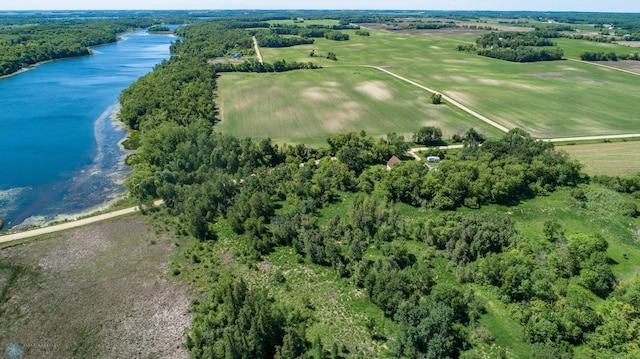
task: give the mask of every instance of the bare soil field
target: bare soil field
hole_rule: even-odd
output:
[[[595,61],[594,63],[600,64],[606,66],[612,67],[640,74],[640,61],[626,60],[622,61]]]
[[[169,279],[168,271],[173,243],[154,232],[139,215],[100,223],[66,232],[54,234],[22,244],[0,248],[0,343],[3,347],[9,343],[19,343],[25,358],[67,358],[71,357],[92,358],[188,358],[188,353],[182,347],[184,329],[190,325],[191,318],[188,309],[187,286]]]

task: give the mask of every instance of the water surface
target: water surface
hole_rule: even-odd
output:
[[[94,48],[93,55],[46,63],[28,71],[0,80],[0,217],[9,222],[5,228],[23,224],[37,224],[55,219],[57,215],[67,215],[86,211],[119,197],[125,192],[122,183],[129,171],[122,161],[127,154],[118,144],[124,137],[124,131],[115,118],[118,97],[121,91],[170,55],[169,46],[177,38],[166,34],[148,34],[144,31],[123,35],[120,42]]]

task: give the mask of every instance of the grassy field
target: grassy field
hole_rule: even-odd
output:
[[[241,137],[264,138],[269,137],[278,143],[304,143],[312,145],[325,145],[329,135],[362,130],[373,136],[383,136],[392,131],[404,135],[407,139],[422,126],[436,126],[442,129],[444,139],[473,127],[488,136],[498,135],[499,131],[450,106],[431,104],[428,92],[391,77],[375,69],[349,67],[345,68],[329,68],[272,74],[251,74],[229,73],[221,75],[219,79],[219,106],[222,120],[216,127],[223,131]]]
[[[629,141],[627,142],[620,142],[589,144],[584,144],[568,146],[558,146],[557,149],[566,151],[571,157],[580,161],[583,165],[583,171],[588,174],[593,175],[631,175],[640,172],[640,141]]]
[[[363,65],[383,66],[388,70],[444,93],[481,114],[508,127],[520,127],[541,138],[629,133],[637,130],[636,104],[640,101],[640,95],[636,90],[640,85],[640,77],[578,61],[562,61],[521,64],[492,59],[457,51],[456,45],[475,42],[475,36],[463,36],[443,31],[424,31],[417,35],[369,29],[371,36],[357,36],[354,31],[343,31],[350,34],[351,40],[340,42],[317,38],[314,44],[285,48],[261,48],[265,61],[284,59],[291,61],[313,61],[320,65],[333,67]],[[618,45],[566,39],[557,39],[568,59],[577,59],[583,51],[606,51],[629,52],[629,48]],[[318,54],[336,53],[338,61],[308,57],[312,49]],[[246,93],[244,97],[259,97],[261,88],[257,88],[253,93]],[[222,90],[221,99],[225,96]]]
[[[14,341],[20,344],[26,358],[126,358],[186,358],[188,353],[181,347],[183,330],[190,325],[186,285],[166,280],[173,244],[144,224],[141,215],[106,222],[48,236],[16,245],[0,247],[0,346]]]

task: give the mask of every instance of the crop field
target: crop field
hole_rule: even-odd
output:
[[[514,63],[483,57],[455,50],[459,44],[475,43],[475,36],[449,34],[440,30],[417,35],[370,29],[371,36],[358,36],[351,30],[342,32],[350,33],[350,40],[339,42],[316,38],[315,44],[284,48],[260,48],[266,62],[277,60],[313,62],[326,67],[348,67],[350,71],[356,71],[353,66],[372,65],[379,66],[447,95],[477,112],[509,128],[520,127],[541,138],[629,133],[637,131],[638,114],[635,109],[639,99],[640,76],[575,60],[585,51],[629,53],[628,47],[577,40],[555,39],[564,50],[567,61],[528,63]],[[318,56],[334,51],[339,61],[309,56],[313,49]],[[245,93],[245,97],[259,97],[262,90],[259,86],[254,92]],[[224,90],[220,92],[222,100],[226,96]]]
[[[566,151],[571,157],[580,161],[583,165],[583,171],[590,175],[609,175],[613,176],[620,175],[632,175],[640,172],[640,142],[636,141],[630,142],[623,142],[588,144],[583,144],[576,146],[560,146],[555,148]]]
[[[226,73],[221,76],[218,83],[220,96],[218,101],[222,120],[216,127],[222,131],[241,137],[264,138],[269,137],[277,143],[303,143],[311,145],[324,145],[329,135],[362,130],[373,136],[383,136],[392,131],[404,135],[407,139],[422,126],[435,126],[442,129],[445,139],[456,133],[461,133],[472,127],[489,136],[497,135],[499,131],[490,126],[451,106],[431,104],[428,92],[387,75],[375,69],[346,67],[298,71],[273,74],[254,74]]]

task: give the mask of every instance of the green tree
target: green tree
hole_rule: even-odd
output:
[[[442,142],[442,132],[439,128],[431,126],[424,126],[414,133],[412,137],[412,141],[419,144],[426,145],[431,145]]]

